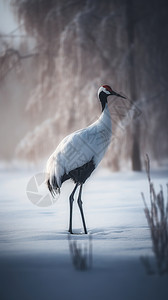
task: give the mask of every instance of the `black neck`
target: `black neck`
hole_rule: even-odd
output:
[[[102,90],[99,95],[99,97],[102,107],[102,111],[103,111],[107,102],[107,96]]]

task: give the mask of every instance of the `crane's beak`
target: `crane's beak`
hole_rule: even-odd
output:
[[[114,91],[113,92],[112,90],[111,95],[116,95],[114,96],[120,97],[125,99],[127,98],[119,94]]]

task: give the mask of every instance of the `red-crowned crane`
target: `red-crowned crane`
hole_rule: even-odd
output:
[[[60,143],[54,152],[49,158],[47,164],[46,171],[47,175],[46,180],[48,188],[54,198],[56,193],[59,193],[61,186],[63,182],[69,179],[73,179],[75,186],[69,198],[70,206],[70,210],[69,231],[72,235],[72,211],[73,207],[74,195],[79,185],[79,189],[78,200],[77,200],[81,215],[85,234],[87,234],[87,231],[83,212],[81,196],[82,190],[83,185],[93,171],[98,165],[102,159],[106,151],[111,139],[112,133],[112,123],[107,101],[108,96],[112,95],[120,97],[125,98],[125,97],[113,91],[111,87],[107,85],[104,85],[99,88],[98,92],[98,96],[102,106],[102,112],[98,120],[89,126],[83,129],[77,131],[65,137]]]

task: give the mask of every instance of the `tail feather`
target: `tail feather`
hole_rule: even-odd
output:
[[[59,182],[59,176],[57,176],[57,166],[56,161],[53,155],[52,154],[48,160],[46,168],[46,181],[48,188],[50,192],[53,197],[55,197],[57,196],[55,195],[60,193],[60,191],[61,182]]]
[[[55,195],[59,193],[60,193],[60,188],[58,184],[56,176],[54,170],[53,165],[51,169],[50,167],[50,170],[46,170],[48,171],[46,174],[46,183],[50,192],[53,197],[57,196]]]
[[[57,184],[56,177],[54,180],[54,184],[53,185],[53,181],[52,179],[52,184],[51,186],[50,181],[48,178],[47,182],[47,185],[50,192],[53,198],[57,195],[56,194],[60,193],[60,189]]]

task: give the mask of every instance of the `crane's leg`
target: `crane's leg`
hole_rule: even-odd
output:
[[[72,213],[73,207],[74,195],[78,186],[78,182],[75,186],[75,187],[72,192],[69,198],[70,206],[70,217],[69,226],[69,230],[68,230],[72,235]]]
[[[87,234],[87,231],[85,221],[83,212],[82,203],[81,197],[83,184],[81,184],[80,187],[78,198],[78,204],[80,211],[82,219],[84,230],[85,234]]]

